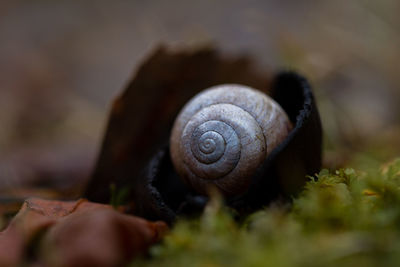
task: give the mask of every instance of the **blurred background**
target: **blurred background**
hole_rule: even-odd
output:
[[[95,1],[1,0],[0,5],[0,194],[22,196],[31,195],[30,188],[50,184],[66,195],[78,192],[75,185],[84,185],[98,153],[112,99],[120,93],[142,61],[161,43],[176,49],[189,49],[212,44],[228,55],[246,54],[255,59],[260,68],[273,72],[283,68],[292,68],[307,76],[314,86],[325,131],[325,166],[329,168],[368,166],[384,162],[399,154],[400,148],[399,128],[400,114],[400,76],[398,72],[400,59],[400,0],[355,0],[317,1],[273,0],[243,1],[221,0],[186,1],[182,0],[158,1],[99,0]],[[42,195],[52,195],[53,191],[44,191]]]

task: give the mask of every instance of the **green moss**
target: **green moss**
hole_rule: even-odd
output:
[[[110,205],[114,207],[114,208],[118,208],[120,206],[126,205],[130,190],[128,187],[124,187],[117,189],[116,185],[115,184],[111,184],[110,187],[110,195],[111,193]]]
[[[167,236],[162,243],[152,248],[149,257],[136,260],[133,266],[308,266],[399,266],[400,262],[400,158],[384,166],[364,172],[351,169],[342,169],[335,172],[321,171],[317,180],[310,179],[301,195],[295,199],[291,207],[273,205],[250,216],[245,223],[237,224],[228,210],[220,205],[217,198],[209,205],[201,218],[197,220],[180,220]]]

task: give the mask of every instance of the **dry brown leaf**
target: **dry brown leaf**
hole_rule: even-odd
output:
[[[45,237],[41,250],[42,257],[49,266],[116,266],[127,262],[139,253],[145,252],[151,245],[159,240],[162,233],[167,227],[162,223],[152,223],[140,218],[119,213],[113,210],[93,210],[83,214],[74,214],[65,219],[62,223],[57,224],[49,230]]]
[[[123,214],[115,210],[109,205],[93,203],[83,199],[68,202],[64,201],[53,201],[34,198],[25,201],[21,209],[4,231],[0,233],[0,266],[16,266],[27,260],[45,262],[53,266],[75,266],[82,265],[111,266],[128,261],[134,256],[147,250],[150,245],[158,241],[167,229],[166,223],[160,222],[149,222],[140,218]],[[40,246],[38,255],[28,255],[30,246]],[[33,244],[42,233],[43,235],[43,242],[39,244]]]

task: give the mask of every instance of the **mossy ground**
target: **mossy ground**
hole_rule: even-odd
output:
[[[237,223],[233,218],[231,212],[222,206],[217,198],[209,205],[200,219],[194,220],[179,220],[172,230],[166,237],[162,243],[152,248],[149,255],[133,262],[133,266],[309,266],[399,266],[400,262],[400,158],[378,168],[367,168],[369,171],[359,171],[352,169],[342,169],[335,171],[322,170],[316,179],[310,179],[301,195],[294,199],[292,205],[274,204],[250,216],[245,222]]]

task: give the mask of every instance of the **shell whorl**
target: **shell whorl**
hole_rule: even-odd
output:
[[[249,185],[251,177],[270,152],[285,139],[292,126],[287,116],[281,107],[272,99],[260,92],[242,85],[220,85],[208,89],[198,94],[187,103],[178,116],[173,127],[170,142],[171,158],[175,168],[182,178],[184,182],[200,193],[207,193],[207,188],[211,183],[218,187],[224,194],[229,195],[237,194],[245,191]]]

